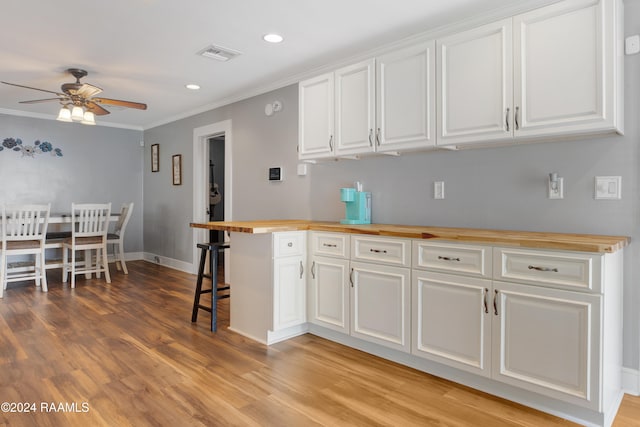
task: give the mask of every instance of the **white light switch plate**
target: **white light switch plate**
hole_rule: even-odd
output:
[[[434,199],[443,199],[445,198],[444,193],[444,181],[436,181],[438,182],[434,182]]]
[[[621,176],[596,176],[595,179],[595,190],[594,195],[595,199],[602,200],[617,200],[621,199]]]

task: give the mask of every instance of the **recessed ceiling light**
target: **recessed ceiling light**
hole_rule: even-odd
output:
[[[283,41],[283,37],[281,35],[273,33],[271,33],[263,36],[263,39],[268,42],[273,43],[279,43]]]
[[[196,84],[187,84],[184,86],[188,89],[193,90],[199,90],[200,88],[200,86]]]

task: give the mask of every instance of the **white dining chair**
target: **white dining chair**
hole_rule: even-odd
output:
[[[71,288],[75,288],[75,277],[78,273],[87,275],[104,272],[107,283],[111,283],[107,258],[107,239],[108,225],[112,203],[104,204],[78,204],[72,203],[72,235],[63,242],[63,268],[62,281],[66,283],[68,278],[68,274],[71,273]],[[80,267],[76,261],[76,252],[80,250],[85,251],[84,264]],[[103,257],[93,265],[91,251],[95,249],[97,254]],[[69,263],[69,252],[72,256]]]
[[[27,205],[3,206],[1,215],[2,241],[0,267],[0,298],[2,298],[8,282],[12,282],[28,280],[34,280],[36,286],[41,286],[41,291],[48,292],[45,265],[45,241],[50,211],[50,205],[30,204]],[[30,267],[20,268],[11,273],[8,268],[8,257],[13,256],[23,256],[26,255],[35,255],[33,271]]]
[[[125,231],[133,210],[134,204],[133,202],[123,204],[121,208],[120,215],[112,233],[108,233],[107,238],[107,245],[113,245],[114,249],[114,256],[117,270],[118,269],[122,268],[124,274],[128,274],[128,272],[124,257],[124,241]]]

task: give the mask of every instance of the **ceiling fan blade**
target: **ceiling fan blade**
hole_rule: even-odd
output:
[[[19,101],[19,103],[29,104],[33,104],[37,103],[53,101],[60,101],[64,99],[62,98],[50,98],[46,99],[31,100],[25,101]]]
[[[16,84],[2,81],[1,83],[18,87],[24,88],[41,91],[55,94],[59,96],[65,96],[65,94],[57,92],[32,87]]]
[[[87,110],[92,112],[96,115],[100,115],[98,116],[110,114],[110,112],[94,102],[92,101],[87,101],[86,106]]]
[[[128,101],[112,99],[104,98],[92,98],[92,101],[104,104],[138,109],[143,110],[147,110],[147,105],[143,103],[132,102]]]

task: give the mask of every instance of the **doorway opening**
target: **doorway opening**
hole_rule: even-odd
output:
[[[224,206],[225,158],[225,134],[220,134],[212,137],[208,139],[209,149],[209,171],[208,175],[209,187],[209,205],[208,209],[209,217],[209,221],[223,221],[225,218]],[[209,241],[213,243],[219,243],[224,242],[224,231],[211,230],[209,233]],[[224,269],[224,252],[219,253],[217,271],[219,276],[224,277],[223,273]]]
[[[200,223],[210,222],[210,206],[212,191],[211,178],[213,174],[214,179],[217,184],[221,199],[215,206],[213,210],[214,215],[222,214],[222,220],[228,221],[232,220],[232,130],[231,119],[194,129],[193,134],[193,222]],[[211,236],[208,230],[200,228],[193,228],[192,273],[197,273],[199,254],[197,243],[210,241]],[[229,249],[223,254],[225,283],[230,283],[230,258]],[[213,161],[214,167],[212,173],[210,164],[212,160],[210,152],[213,145],[218,152]],[[229,242],[229,233],[222,233],[218,238],[222,241]],[[221,154],[219,149],[221,145],[224,149]],[[221,172],[223,178],[219,178]]]

